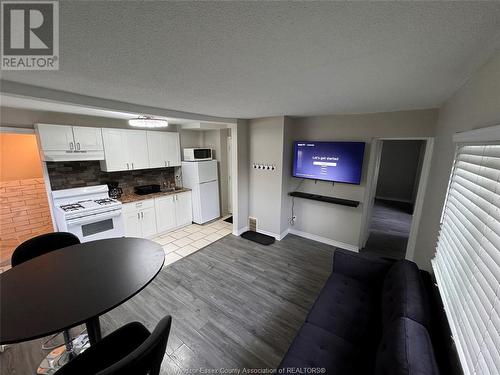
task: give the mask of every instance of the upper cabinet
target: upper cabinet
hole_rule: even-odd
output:
[[[50,161],[101,160],[101,170],[109,172],[154,168],[181,166],[179,133],[173,132],[152,131],[108,128],[85,127],[65,125],[36,124],[35,127],[43,161]]]
[[[42,159],[46,161],[65,161],[88,160],[104,160],[104,155],[103,144],[101,128],[87,127],[80,127],[63,125],[37,124],[35,126]]]
[[[181,163],[180,158],[180,146],[179,133],[169,132],[163,132],[147,131],[147,139],[149,158],[150,168],[167,167],[180,166]]]
[[[178,133],[168,132],[137,130],[115,129],[102,128],[104,144],[105,157],[101,164],[101,170],[110,172],[116,171],[171,167],[180,165],[180,142]]]
[[[101,169],[108,172],[117,171],[141,169],[149,168],[149,161],[146,131],[136,130],[114,129],[102,128],[105,153],[105,158],[101,163]]]

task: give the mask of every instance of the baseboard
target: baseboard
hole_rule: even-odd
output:
[[[328,238],[309,233],[290,228],[288,231],[288,233],[316,241],[340,248],[348,250],[355,252],[359,252],[359,247],[354,245],[345,243]]]
[[[239,229],[234,229],[233,231],[233,235],[238,236],[239,236],[243,233],[249,230],[249,227],[247,226],[244,227]]]
[[[273,237],[277,240],[279,241],[283,239],[289,232],[289,230],[288,229],[281,233],[282,234],[277,234],[272,232],[266,231],[259,229],[257,229],[257,232],[263,234]],[[245,227],[233,232],[234,235],[239,236],[243,233],[249,230],[249,227],[247,226]]]
[[[257,232],[262,234],[270,236],[274,238],[279,241],[280,239],[281,241],[281,236],[278,234],[271,232],[260,229],[257,229]]]
[[[279,240],[281,240],[285,238],[289,232],[289,228],[288,228],[280,234],[280,236]]]

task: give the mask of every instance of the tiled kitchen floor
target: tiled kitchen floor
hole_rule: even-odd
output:
[[[232,233],[232,224],[224,221],[224,218],[210,223],[202,225],[193,224],[179,229],[169,233],[152,238],[152,240],[161,244],[165,252],[165,261],[164,266],[167,266],[186,256],[195,252],[229,234]]]

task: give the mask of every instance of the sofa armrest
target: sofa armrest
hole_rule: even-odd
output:
[[[336,249],[334,253],[333,266],[333,272],[342,274],[360,281],[365,282],[381,283],[385,275],[394,263],[394,261],[365,254],[356,253],[351,251],[340,249]]]

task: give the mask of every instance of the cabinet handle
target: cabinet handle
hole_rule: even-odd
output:
[[[70,150],[74,150],[73,149],[74,145],[73,147],[73,142],[69,142]]]
[[[166,168],[167,166],[167,161],[164,161],[165,165]]]
[[[134,163],[131,163],[132,167],[133,170],[134,168]]]
[[[140,219],[140,213],[139,212],[137,213],[138,219]]]
[[[76,146],[77,150],[80,150],[80,143],[78,143],[80,142],[76,143],[77,148]]]
[[[143,216],[143,212],[141,212],[141,217],[143,220],[144,214]]]
[[[126,163],[127,169],[128,171],[129,169],[129,163]]]

